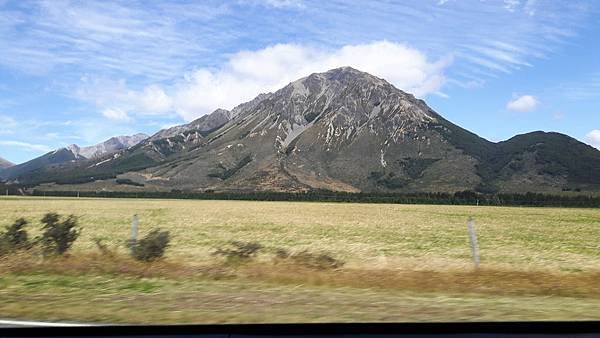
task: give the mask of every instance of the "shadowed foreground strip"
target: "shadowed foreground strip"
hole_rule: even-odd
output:
[[[94,254],[35,263],[29,255],[24,254],[4,261],[0,265],[0,295],[3,300],[0,311],[15,318],[82,321],[105,323],[171,323],[309,322],[406,321],[564,320],[600,319],[600,292],[597,288],[598,273],[573,273],[556,275],[540,272],[484,270],[478,271],[375,271],[351,270],[317,271],[296,266],[266,262],[233,267],[222,265],[191,267],[165,261],[148,265],[136,262],[126,257],[107,257]]]

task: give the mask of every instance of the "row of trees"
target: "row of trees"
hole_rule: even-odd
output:
[[[176,190],[169,192],[86,192],[58,191],[48,192],[33,190],[32,195],[37,196],[84,197],[131,198],[162,198],[185,199],[214,200],[248,200],[271,201],[309,201],[342,202],[381,203],[416,204],[472,205],[505,206],[544,206],[567,207],[600,207],[600,197],[581,195],[572,196],[566,195],[555,195],[535,193],[515,194],[483,194],[470,191],[451,193],[402,193],[362,192],[358,193],[336,192],[320,190],[294,193],[281,192],[193,192]]]

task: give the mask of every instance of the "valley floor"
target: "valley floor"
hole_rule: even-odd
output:
[[[272,202],[30,198],[0,198],[0,226],[7,225],[20,216],[33,221],[28,230],[35,234],[44,212],[79,215],[83,231],[70,256],[43,260],[28,253],[0,258],[0,312],[3,318],[109,323],[185,323],[466,321],[523,320],[600,320],[600,243],[600,209],[523,208]],[[124,243],[128,239],[132,214],[139,215],[141,236],[156,226],[169,230],[173,239],[164,261],[148,264],[129,259]],[[244,264],[229,264],[210,254],[232,240],[261,243],[264,248],[255,260]],[[276,252],[282,248],[290,252],[324,252],[346,263],[336,270],[316,269],[277,259]],[[467,217],[475,217],[482,262],[480,270],[473,269],[466,225]],[[93,241],[100,238],[109,244],[112,255],[101,254]]]

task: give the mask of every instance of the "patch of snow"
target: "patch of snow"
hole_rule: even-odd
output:
[[[110,161],[114,159],[113,158],[109,158],[109,159],[104,160],[100,162],[94,164],[88,167],[89,168],[90,168],[101,165]]]
[[[381,164],[384,168],[387,167],[387,163],[384,158],[385,154],[383,147],[380,151],[380,162]]]

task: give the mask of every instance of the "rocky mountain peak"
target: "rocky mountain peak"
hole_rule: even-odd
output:
[[[436,120],[437,115],[424,104],[413,96],[396,88],[385,80],[350,67],[341,67],[322,73],[315,73],[291,83],[265,98],[241,114],[248,121],[247,125],[252,126],[251,119],[259,123],[248,131],[249,135],[275,133],[275,148],[285,151],[291,143],[308,129],[318,129],[316,137],[322,138],[328,149],[337,149],[344,144],[348,143],[368,130],[372,134],[388,137],[388,142],[398,142],[409,133],[414,133],[427,124]]]
[[[192,132],[197,132],[201,137],[219,128],[228,122],[232,117],[232,112],[228,111],[229,110],[219,108],[209,114],[204,115],[186,124],[175,126],[161,130],[149,138],[148,141],[154,141],[168,138]]]
[[[101,143],[86,147],[81,147],[75,144],[72,144],[64,148],[72,153],[75,158],[82,158],[91,159],[96,158],[124,149],[131,147],[136,145],[148,137],[148,135],[141,133],[129,136],[119,136],[113,137]]]

